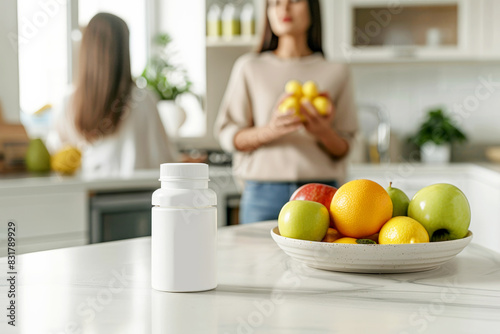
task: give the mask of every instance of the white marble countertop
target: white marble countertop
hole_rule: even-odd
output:
[[[154,189],[158,187],[159,170],[139,170],[128,176],[122,177],[97,178],[79,173],[73,176],[62,176],[55,173],[46,175],[24,174],[12,174],[0,175],[0,196],[24,195],[27,190],[32,194],[67,191],[106,191],[124,189]],[[479,178],[500,186],[500,164],[486,163],[468,163],[434,164],[411,163],[374,164],[350,164],[348,170],[348,176],[375,173],[383,173],[384,176],[398,179],[410,177],[416,174],[437,176],[450,175]],[[237,193],[238,191],[234,181],[231,167],[225,166],[210,166],[211,187],[218,189],[229,187],[232,193]]]
[[[10,174],[0,175],[0,195],[5,194],[12,194],[12,192],[21,191],[27,188],[35,192],[39,189],[45,191],[65,189],[82,189],[95,191],[104,190],[109,190],[123,188],[156,188],[160,186],[159,177],[159,169],[154,169],[138,170],[128,176],[119,176],[103,178],[99,177],[94,177],[80,173],[70,176],[63,176],[56,173],[52,173],[44,175],[30,174],[26,173],[20,174]],[[217,166],[209,166],[209,172],[211,178],[232,180],[232,174],[231,167]]]
[[[150,238],[142,238],[34,253],[17,256],[16,316],[16,328],[7,325],[7,258],[0,258],[0,302],[1,308],[0,333],[239,333],[482,333],[495,333],[500,327],[500,254],[473,243],[455,258],[440,268],[425,272],[406,274],[348,274],[311,269],[291,259],[274,243],[269,232],[276,222],[267,222],[219,229],[218,260],[218,286],[215,290],[198,293],[165,293],[152,290],[150,286]]]

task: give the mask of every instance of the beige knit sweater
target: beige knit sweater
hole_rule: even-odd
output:
[[[319,53],[300,58],[285,59],[279,58],[271,52],[265,52],[261,54],[251,53],[243,56],[235,63],[215,125],[215,132],[223,149],[234,153],[233,168],[235,176],[245,180],[278,181],[336,180],[343,182],[346,172],[346,159],[335,159],[322,149],[316,139],[304,129],[286,135],[251,152],[239,152],[234,147],[234,135],[242,129],[254,126],[265,126],[269,121],[278,99],[283,93],[286,82],[293,79],[303,82],[310,80],[315,81],[321,91],[326,91],[334,103],[336,110],[331,126],[341,136],[351,143],[358,126],[355,103],[350,72],[347,65],[326,61]]]

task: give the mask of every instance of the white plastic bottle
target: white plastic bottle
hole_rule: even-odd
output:
[[[208,188],[209,177],[208,165],[200,163],[170,163],[161,165],[160,174],[161,188],[154,192],[152,198],[152,252],[151,256],[152,276],[152,287],[157,290],[172,292],[186,292],[203,291],[213,289],[217,286],[216,269],[217,215],[216,205],[217,201],[215,192]]]

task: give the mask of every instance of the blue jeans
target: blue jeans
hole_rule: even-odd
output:
[[[241,198],[239,222],[243,224],[268,220],[273,220],[277,219],[281,209],[289,200],[294,191],[306,183],[320,183],[332,186],[337,187],[337,181],[319,181],[297,182],[269,182],[245,181],[245,187]]]

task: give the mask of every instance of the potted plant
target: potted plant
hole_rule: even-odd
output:
[[[429,163],[445,163],[450,161],[451,155],[451,144],[455,142],[461,143],[466,141],[467,139],[466,135],[458,128],[453,124],[452,119],[444,113],[442,109],[429,110],[425,120],[415,135],[410,138],[410,141],[417,145],[420,149],[421,157],[422,162]]]
[[[189,93],[195,95],[191,90],[192,83],[189,79],[186,70],[171,61],[171,57],[173,53],[171,45],[172,40],[169,34],[165,33],[160,33],[155,36],[153,40],[153,50],[152,55],[140,77],[137,80],[138,86],[143,87],[147,86],[157,92],[161,100],[158,104],[159,112],[163,123],[168,134],[173,137],[177,137],[179,128],[182,126],[186,119],[186,113],[176,102],[177,97],[183,94]]]

